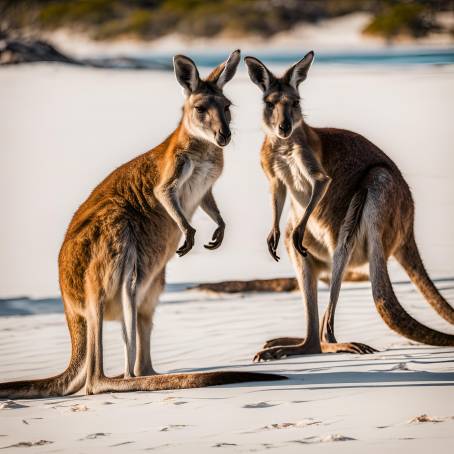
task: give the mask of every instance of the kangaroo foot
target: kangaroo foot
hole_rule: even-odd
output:
[[[279,337],[281,338],[276,338],[268,340],[264,345],[262,349],[266,349],[271,347],[282,346],[287,346],[303,344],[305,340],[304,338],[288,337]]]
[[[148,376],[157,375],[157,373],[151,366],[147,366],[145,367],[139,368],[135,370],[135,375],[136,377],[141,376]]]
[[[148,376],[157,375],[157,371],[156,373],[153,368],[145,368],[147,369],[137,370],[135,371],[133,376],[124,374],[120,374],[112,377],[112,378],[119,379],[135,377]]]
[[[345,343],[332,343],[322,342],[321,347],[322,353],[344,353],[367,354],[371,354],[379,351],[374,348],[362,343],[355,342]]]
[[[324,322],[324,327],[322,331],[321,340],[321,347],[323,353],[347,353],[368,354],[377,352],[377,350],[365,344],[360,343],[356,342],[346,343],[341,343],[337,342],[332,325],[326,324]]]
[[[254,362],[276,360],[291,356],[325,353],[344,353],[365,354],[369,354],[377,352],[377,350],[365,344],[356,342],[346,343],[327,343],[323,342],[319,345],[309,346],[302,343],[295,345],[282,345],[265,348],[256,354],[253,359]],[[290,338],[281,338],[284,339],[292,339]]]
[[[297,345],[285,346],[279,346],[267,348],[260,351],[254,356],[253,361],[256,362],[264,361],[275,360],[281,359],[289,356],[293,356],[309,354],[316,354],[321,353],[320,346],[316,344],[312,346],[301,344]]]

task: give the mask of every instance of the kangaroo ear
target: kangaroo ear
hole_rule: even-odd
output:
[[[199,73],[197,68],[194,62],[189,58],[185,56],[181,55],[176,55],[173,59],[175,73],[177,80],[184,89],[186,96],[197,89],[199,85],[200,79]]]
[[[315,52],[311,51],[306,54],[304,58],[287,70],[282,79],[287,82],[297,90],[300,83],[306,79],[308,71],[314,59],[314,53]]]
[[[249,76],[252,82],[259,86],[260,89],[264,92],[266,92],[271,84],[271,82],[275,79],[274,75],[270,72],[262,62],[254,57],[249,56],[244,58],[248,70]]]
[[[223,88],[224,85],[232,79],[236,72],[241,57],[241,53],[239,49],[238,49],[231,53],[228,59],[213,70],[207,78],[207,80],[215,83],[219,88]]]

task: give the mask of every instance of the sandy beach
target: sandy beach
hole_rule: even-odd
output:
[[[152,339],[153,360],[159,373],[240,368],[288,375],[289,381],[170,392],[114,394],[8,402],[0,402],[0,447],[12,452],[90,452],[158,450],[164,452],[258,452],[275,448],[278,452],[331,451],[352,453],[451,452],[454,441],[454,349],[416,345],[392,333],[376,314],[368,283],[344,285],[335,326],[339,340],[365,342],[381,350],[375,355],[316,355],[253,365],[251,359],[267,338],[285,335],[304,336],[304,311],[298,293],[282,294],[218,295],[182,290],[183,286],[170,286],[161,299]],[[0,225],[0,299],[24,295],[34,298],[58,296],[57,252],[72,214],[96,184],[115,167],[162,141],[177,124],[183,98],[172,73],[99,70],[39,64],[0,69],[0,203],[5,214]],[[452,122],[454,115],[454,68],[433,66],[351,67],[315,64],[301,91],[307,122],[314,126],[334,126],[355,130],[372,140],[398,164],[412,189],[416,205],[416,236],[426,266],[449,303],[454,302],[454,170]],[[260,125],[261,95],[242,68],[225,90],[233,102],[233,142],[225,152],[225,170],[214,190],[227,225],[225,242],[220,250],[208,253],[202,246],[210,237],[214,226],[204,213],[197,212],[192,222],[197,229],[196,246],[186,257],[173,259],[168,265],[168,282],[173,283],[292,276],[292,268],[281,245],[282,261],[277,265],[268,254],[265,241],[272,219],[266,180],[260,168],[258,154],[263,135]],[[0,381],[48,376],[63,370],[69,357],[69,340],[61,308],[50,314],[0,316]],[[411,284],[396,284],[397,295],[411,315],[430,326],[449,333],[454,332],[426,303]],[[124,360],[119,325],[108,323],[105,332],[107,372],[119,373]],[[393,281],[408,279],[395,262],[389,264]],[[328,301],[328,290],[320,285],[320,312]]]
[[[145,451],[202,453],[218,448],[226,452],[259,452],[275,448],[277,452],[333,452],[360,453],[402,452],[423,453],[430,449],[440,453],[451,453],[454,437],[454,414],[452,403],[454,384],[454,349],[415,345],[389,331],[375,311],[368,285],[348,286],[341,294],[336,326],[339,340],[365,342],[381,350],[373,355],[314,355],[252,365],[252,356],[266,339],[282,335],[299,335],[303,326],[304,312],[298,293],[229,296],[209,295],[192,291],[166,292],[158,309],[152,341],[155,366],[159,372],[198,371],[228,369],[274,372],[289,376],[289,381],[164,392],[112,394],[7,402],[0,403],[0,448],[11,447],[12,452],[26,450],[29,444],[42,442],[37,452],[138,452]],[[64,369],[69,353],[69,341],[62,313],[21,317],[0,317],[0,376],[2,380],[46,376]],[[453,333],[454,329],[438,317],[423,301],[410,284],[396,285],[397,295],[411,314],[433,327]],[[108,374],[119,374],[123,362],[120,329],[116,323],[107,323],[104,336]],[[437,283],[443,294],[451,301],[454,297],[454,280]],[[320,292],[321,310],[327,305],[328,291],[322,288]]]

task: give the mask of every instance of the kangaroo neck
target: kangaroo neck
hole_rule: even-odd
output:
[[[204,138],[196,135],[187,128],[183,116],[179,124],[174,133],[171,146],[177,151],[181,153],[203,153],[222,152],[222,148],[216,145]]]

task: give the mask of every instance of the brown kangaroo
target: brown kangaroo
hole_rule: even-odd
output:
[[[291,198],[291,214],[286,233],[285,244],[293,263],[306,308],[307,320],[307,338],[279,338],[268,341],[254,359],[258,361],[282,358],[286,356],[325,352],[373,353],[374,349],[366,345],[354,342],[338,343],[334,334],[334,315],[343,277],[368,262],[373,295],[378,312],[390,328],[412,340],[432,345],[454,346],[454,336],[436,331],[421,324],[408,315],[399,303],[393,291],[387,269],[387,259],[393,254],[431,305],[445,320],[454,324],[454,310],[439,293],[423,266],[414,238],[414,206],[410,190],[399,170],[389,157],[368,140],[354,132],[330,128],[312,128],[304,120],[300,106],[299,85],[306,77],[315,53],[309,52],[304,58],[287,70],[282,77],[276,77],[264,64],[254,57],[245,57],[250,79],[262,89],[264,102],[263,119],[266,137],[261,150],[261,164],[269,181],[272,197],[273,225],[267,241],[270,254],[278,262],[277,248],[280,236],[279,223],[287,192]],[[321,273],[331,272],[329,305],[322,321],[320,332],[317,302],[317,280]]]
[[[182,118],[177,128],[162,144],[113,171],[92,193],[76,212],[68,228],[59,256],[59,271],[61,292],[72,345],[71,359],[66,370],[57,376],[39,380],[0,383],[0,397],[39,397],[67,395],[78,391],[84,386],[87,394],[111,391],[145,391],[190,388],[250,381],[275,380],[285,378],[277,375],[241,372],[212,372],[196,374],[155,375],[150,356],[150,340],[153,314],[164,285],[165,266],[175,252],[181,257],[193,247],[195,230],[188,222],[199,205],[217,225],[211,242],[204,247],[208,249],[218,249],[223,239],[225,225],[213,196],[212,187],[223,170],[223,147],[229,143],[231,115],[229,110],[230,102],[223,93],[222,88],[235,74],[240,58],[240,51],[236,50],[203,81],[200,77],[197,68],[192,60],[184,56],[174,57],[175,75],[184,89],[185,99]],[[126,362],[124,377],[110,379],[103,374],[102,320],[118,320],[122,323]],[[184,244],[176,249],[182,232],[185,236]]]

